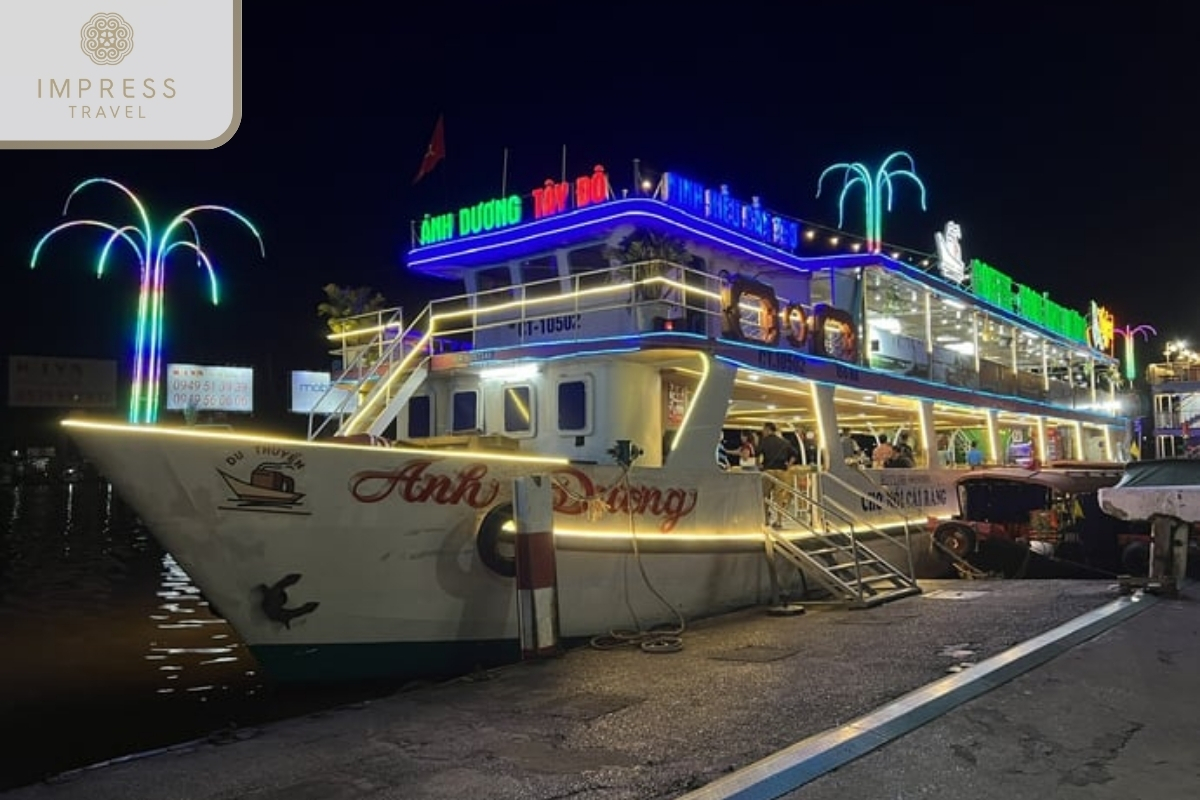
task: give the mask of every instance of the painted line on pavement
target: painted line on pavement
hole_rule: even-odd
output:
[[[1159,597],[1141,592],[1117,599],[953,675],[935,681],[849,723],[812,736],[678,798],[682,800],[769,800],[779,797],[906,734],[924,724],[1020,675],[1154,605]]]

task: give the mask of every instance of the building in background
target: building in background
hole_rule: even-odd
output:
[[[1146,374],[1150,389],[1153,414],[1154,456],[1161,458],[1200,458],[1200,393],[1200,357],[1181,342],[1170,342],[1165,349],[1166,361],[1149,365]]]

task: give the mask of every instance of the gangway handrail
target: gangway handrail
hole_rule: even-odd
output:
[[[895,537],[867,520],[860,520],[865,527],[896,545],[902,547],[906,552],[909,563],[909,575],[915,575],[915,564],[912,553],[910,518],[905,509],[895,502],[887,491],[887,485],[875,482],[872,476],[862,471],[864,478],[885,491],[881,494],[884,501],[883,505],[899,514],[904,532],[904,545],[900,544]],[[832,471],[826,471],[821,474],[823,480],[827,478],[852,495],[873,504],[879,505],[879,499],[865,493]],[[843,513],[853,516],[851,512],[842,508]],[[838,505],[834,500],[828,502]]]
[[[775,531],[767,527],[765,533],[768,544],[781,542],[802,554],[805,560],[818,569],[812,575],[830,591],[847,590],[852,588],[836,577],[821,569],[816,560]],[[811,523],[787,513],[788,517],[814,538],[831,547],[836,546],[825,532],[821,531]],[[855,545],[853,530],[849,535],[851,542],[851,548],[854,561],[856,582],[860,583],[856,591],[857,599],[861,601],[863,593],[861,585],[861,564],[858,553],[858,549]],[[806,501],[816,503],[810,498],[804,497],[800,492],[787,483],[767,473],[762,474],[786,492]],[[767,504],[778,514],[787,514],[778,505],[771,500],[769,491],[766,498]]]
[[[896,502],[886,491],[890,484],[876,481],[873,476],[864,470],[858,470],[864,479],[879,488],[885,490],[882,496],[884,506],[897,513],[901,518],[902,522],[906,528],[913,519],[904,507]],[[821,473],[858,498],[877,505],[881,504],[879,498],[867,494],[832,471]]]
[[[763,472],[764,477],[768,478],[771,485],[781,489],[787,494],[837,518],[849,529],[845,534],[850,540],[850,547],[854,561],[856,582],[862,581],[860,550],[865,551],[872,557],[883,563],[888,563],[859,541],[855,525],[857,521],[853,515],[840,508],[807,496],[785,481],[767,472]],[[823,532],[811,524],[803,522],[787,512],[771,499],[772,492],[767,492],[767,504],[778,514],[784,514],[826,544],[834,545],[827,530]],[[909,571],[905,577],[910,581],[915,580],[910,545],[902,545],[888,535],[866,523],[865,527],[880,533],[887,539],[906,551],[909,562]]]

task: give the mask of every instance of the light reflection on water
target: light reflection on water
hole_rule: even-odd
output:
[[[186,679],[193,676],[206,681],[205,667],[219,667],[224,671],[237,664],[245,678],[253,679],[257,673],[252,662],[248,663],[242,647],[227,624],[222,620],[213,616],[202,594],[172,556],[163,553],[160,586],[156,593],[160,601],[150,617],[159,633],[159,637],[149,643],[146,659],[155,663],[162,679],[172,682],[155,690],[161,695],[183,690],[193,695],[216,689],[212,684],[186,685]],[[177,641],[185,635],[196,643],[189,646],[182,645]]]
[[[86,481],[61,485],[0,486],[0,661],[5,679],[0,682],[0,718],[22,731],[16,754],[10,749],[0,761],[0,789],[26,782],[32,777],[200,735],[238,721],[245,700],[262,692],[256,665],[228,623],[212,614],[201,593],[171,556],[163,552],[131,510],[118,499],[106,481]]]
[[[0,486],[0,718],[8,731],[20,731],[0,752],[0,790],[34,782],[46,776],[119,757],[386,694],[395,689],[388,685],[284,688],[267,682],[232,627],[212,613],[198,588],[104,480],[88,480],[76,484]]]

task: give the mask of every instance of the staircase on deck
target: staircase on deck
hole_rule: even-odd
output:
[[[719,293],[720,277],[654,258],[586,272],[494,288],[431,301],[410,324],[405,325],[399,307],[338,320],[343,331],[330,337],[339,347],[329,353],[343,364],[310,414],[308,436],[381,436],[425,379],[434,356],[475,348],[482,333],[487,340],[483,347],[497,347],[497,332],[514,331],[505,344],[532,343],[535,330],[543,330],[547,324],[588,312],[600,328],[620,333],[618,318],[630,334],[653,331],[657,318],[669,312],[683,319],[689,312],[707,320],[714,330],[720,330],[721,311],[707,307]],[[578,327],[563,337],[581,336]],[[682,282],[685,276],[694,284],[689,287]]]
[[[859,518],[831,500],[822,498],[764,472],[767,485],[772,488],[766,502],[769,513],[781,527],[766,526],[766,552],[771,566],[773,583],[778,587],[774,557],[779,556],[800,570],[806,578],[812,578],[838,602],[853,608],[865,608],[922,593],[915,579],[907,522],[902,540]],[[906,569],[891,563],[861,540],[866,533],[877,541],[889,541],[907,555]],[[829,472],[820,473],[820,479],[839,483],[850,492],[861,494],[857,489]],[[783,527],[785,523],[788,531],[803,530],[803,537],[788,536]],[[809,487],[816,484],[816,473],[810,475]]]
[[[431,355],[445,348],[446,342],[434,339],[427,309],[406,327],[400,307],[344,319],[344,331],[331,337],[339,342],[339,348],[329,354],[339,358],[344,367],[310,411],[308,439],[316,439],[336,424],[334,435],[342,437],[356,435],[380,436],[427,376]]]

